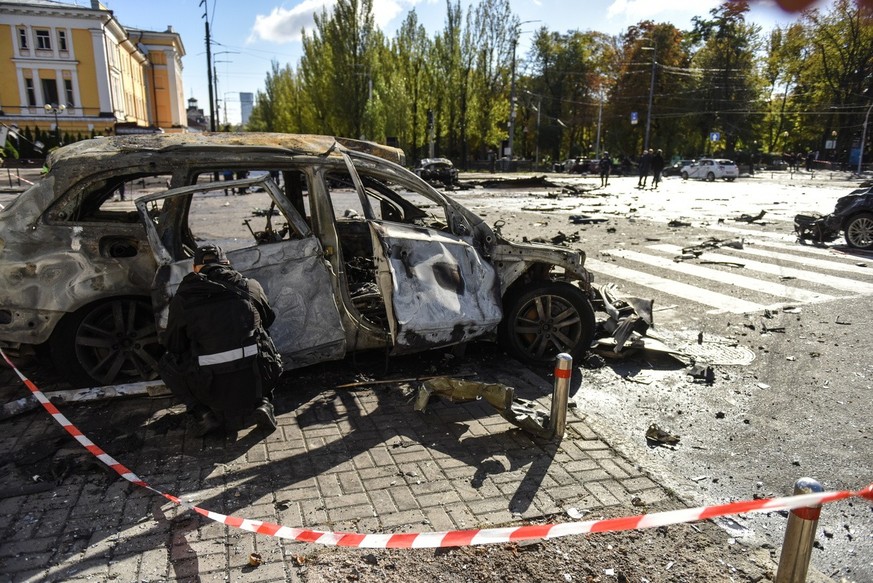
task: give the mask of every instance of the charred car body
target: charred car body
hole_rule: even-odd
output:
[[[458,171],[450,160],[445,158],[427,158],[421,160],[418,168],[414,172],[424,180],[430,183],[441,183],[446,186],[449,187],[458,183]]]
[[[801,242],[808,241],[819,244],[835,241],[843,231],[847,246],[858,249],[873,250],[873,186],[854,190],[849,194],[838,199],[833,212],[827,215],[813,214],[799,214],[794,217],[795,232]]]
[[[175,134],[97,138],[62,147],[50,155],[47,175],[0,213],[0,344],[7,350],[46,352],[73,384],[91,386],[154,377],[168,302],[181,278],[191,270],[194,248],[205,243],[222,244],[235,268],[261,282],[279,316],[270,331],[289,369],[340,358],[352,350],[381,349],[396,355],[456,344],[480,337],[497,338],[511,354],[529,363],[550,363],[559,351],[579,355],[589,348],[594,332],[591,279],[581,251],[536,244],[517,245],[504,240],[474,214],[403,167],[403,151],[370,143],[323,136],[248,134]],[[228,172],[250,172],[251,179],[225,181],[217,179]],[[251,204],[258,196],[265,208],[252,212]],[[255,196],[230,198],[234,192],[255,192]],[[123,187],[132,203],[114,196]]]

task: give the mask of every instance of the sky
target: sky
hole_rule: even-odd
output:
[[[164,32],[169,25],[180,34],[187,54],[183,58],[183,80],[186,99],[193,97],[208,114],[208,82],[205,40],[204,8],[208,10],[216,86],[216,96],[219,101],[218,121],[240,123],[239,92],[254,93],[262,89],[272,61],[296,66],[302,54],[300,31],[313,25],[313,14],[332,9],[335,0],[278,1],[274,0],[207,0],[201,5],[201,0],[101,0],[123,26]],[[518,47],[520,58],[525,54],[533,31],[543,26],[562,34],[572,30],[592,30],[618,35],[629,26],[648,19],[658,22],[669,22],[681,29],[690,28],[693,16],[709,17],[709,10],[721,4],[718,0],[509,0],[513,11],[523,23]],[[373,0],[375,23],[391,39],[411,9],[415,11],[431,37],[445,26],[446,0]],[[747,20],[761,25],[765,31],[795,21],[799,15],[784,12],[773,0],[752,0],[752,9]],[[471,0],[460,0],[464,13],[475,3]],[[90,5],[90,0],[64,0],[81,5]],[[825,6],[827,0],[817,0],[812,6]]]

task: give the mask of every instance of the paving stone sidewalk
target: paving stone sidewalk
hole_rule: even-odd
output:
[[[255,428],[235,435],[196,437],[190,420],[170,398],[140,398],[61,407],[63,413],[96,443],[154,487],[223,514],[321,530],[365,532],[415,532],[512,525],[565,513],[569,507],[584,510],[658,503],[670,495],[633,463],[623,458],[592,430],[578,411],[570,408],[564,440],[553,442],[534,438],[506,422],[484,401],[462,404],[434,402],[422,413],[413,411],[414,382],[335,389],[314,388],[282,391],[276,399],[279,429],[266,436]],[[177,580],[220,581],[294,581],[295,557],[304,544],[243,532],[208,520],[116,477],[74,441],[41,409],[2,422],[1,444],[6,477],[0,483],[0,581],[154,581]],[[547,410],[552,388],[549,381],[512,362],[478,371],[477,380],[513,385],[521,398],[540,398]],[[247,565],[252,552],[260,553],[264,563],[255,569]]]

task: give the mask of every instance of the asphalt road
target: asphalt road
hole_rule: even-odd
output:
[[[667,178],[657,191],[636,189],[636,178],[613,178],[607,188],[600,190],[598,178],[567,179],[550,174],[547,179],[572,185],[586,194],[557,194],[560,189],[462,190],[454,194],[489,221],[504,220],[503,233],[511,239],[550,238],[562,233],[588,254],[588,266],[600,283],[613,283],[626,294],[655,300],[655,331],[668,346],[697,353],[701,364],[713,363],[714,383],[697,382],[687,375],[687,368],[652,349],[625,360],[610,359],[604,369],[584,370],[575,401],[635,460],[654,470],[688,500],[705,504],[790,494],[795,480],[805,475],[817,479],[826,490],[859,489],[873,482],[873,454],[869,408],[873,370],[868,354],[873,300],[873,254],[850,251],[841,239],[823,248],[798,245],[792,233],[792,217],[800,211],[830,212],[836,199],[860,184],[847,176],[767,173],[734,181],[709,183]],[[828,505],[822,511],[812,564],[836,580],[873,581],[873,504],[857,499]],[[784,516],[754,514],[722,522],[734,536],[779,549],[784,535]],[[676,447],[647,447],[644,435],[652,422],[682,438]],[[694,259],[674,261],[684,248],[710,241],[716,244]],[[605,219],[603,223],[576,225],[569,220],[573,214]],[[744,215],[756,216],[763,210],[763,219],[752,223],[734,220]]]

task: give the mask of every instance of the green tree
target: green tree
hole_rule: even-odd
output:
[[[734,152],[738,141],[751,142],[753,131],[751,126],[749,105],[756,100],[758,83],[755,54],[758,48],[760,27],[745,23],[745,15],[749,10],[748,2],[744,0],[727,2],[710,11],[712,18],[708,20],[697,17],[693,18],[694,28],[690,34],[691,40],[702,44],[692,59],[692,64],[700,73],[696,87],[696,98],[701,114],[697,116],[696,131],[702,146],[716,151],[723,149],[730,157]],[[710,144],[707,138],[714,130],[722,135],[722,143]]]
[[[873,8],[857,4],[848,0],[837,0],[832,6],[832,11],[823,14],[817,9],[803,13],[803,21],[808,31],[808,40],[811,50],[799,77],[796,102],[809,110],[827,111],[831,115],[817,116],[819,126],[805,136],[818,146],[833,131],[837,131],[837,149],[840,155],[860,139],[861,128],[868,109],[873,103]]]
[[[475,52],[475,66],[472,72],[471,118],[474,134],[468,136],[474,149],[483,157],[488,149],[497,148],[508,135],[509,93],[511,66],[520,25],[517,17],[513,14],[508,0],[481,0],[469,16],[467,26],[471,34],[472,48]]]

